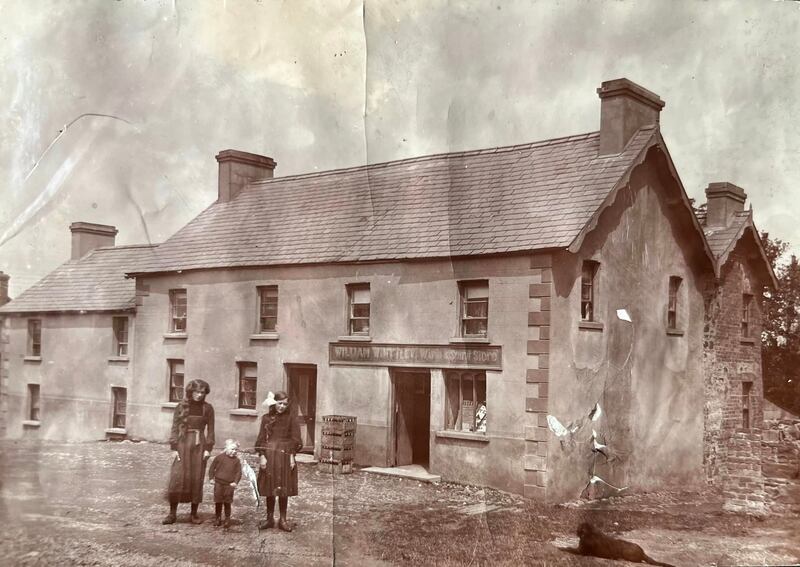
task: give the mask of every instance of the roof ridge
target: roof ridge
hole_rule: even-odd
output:
[[[356,166],[339,168],[315,172],[311,172],[254,180],[247,185],[265,185],[283,181],[321,177],[335,174],[356,172],[362,170],[366,171],[398,164],[417,163],[443,158],[468,157],[475,155],[495,153],[502,153],[523,150],[587,139],[599,135],[599,130],[585,133],[566,136],[519,144],[453,152],[446,152],[431,154]],[[652,126],[639,129],[644,130],[655,128]]]
[[[103,251],[114,250],[126,249],[143,248],[156,248],[161,244],[128,244],[130,245],[107,246],[99,247],[94,249],[93,252],[103,250]]]

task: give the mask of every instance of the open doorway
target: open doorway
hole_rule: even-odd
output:
[[[294,400],[298,409],[298,422],[300,427],[301,439],[303,443],[302,452],[313,453],[315,441],[316,405],[317,374],[315,365],[297,364],[287,364],[286,367],[288,387],[287,388],[289,397]]]
[[[392,466],[399,466],[415,464],[428,468],[430,449],[430,402],[431,395],[430,370],[392,370],[392,376],[394,407],[392,439],[393,443],[393,451]]]

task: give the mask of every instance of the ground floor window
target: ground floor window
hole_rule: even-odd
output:
[[[40,421],[40,386],[37,384],[28,384],[28,419],[32,421]]]
[[[169,402],[178,402],[183,399],[184,391],[184,361],[180,359],[168,359],[169,381]]]
[[[238,407],[242,409],[256,409],[257,377],[257,364],[253,362],[237,362],[239,379]]]
[[[114,387],[112,390],[112,398],[113,402],[112,411],[112,427],[123,429],[126,427],[126,405],[127,395],[126,388]]]
[[[486,391],[486,377],[484,371],[448,371],[445,376],[446,384],[446,427],[450,430],[485,433],[487,418]]]

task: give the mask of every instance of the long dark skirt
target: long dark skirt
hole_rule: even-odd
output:
[[[284,441],[268,442],[266,449],[267,469],[259,469],[258,480],[258,488],[261,495],[266,497],[273,496],[296,496],[298,492],[298,481],[297,466],[293,470],[290,465],[290,458],[293,441],[288,440]]]
[[[203,457],[204,448],[202,444],[195,444],[193,434],[179,442],[178,449],[180,460],[176,459],[172,462],[167,497],[171,503],[200,503],[203,499],[203,486],[205,474],[206,461]]]

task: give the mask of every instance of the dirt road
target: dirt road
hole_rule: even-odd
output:
[[[258,509],[244,482],[238,487],[234,504],[234,525],[228,531],[212,526],[213,506],[210,484],[200,512],[206,523],[198,526],[188,523],[188,508],[179,508],[179,523],[167,527],[160,523],[167,510],[163,495],[170,456],[164,445],[141,443],[44,444],[0,442],[0,565],[92,565],[137,566],[190,565],[484,565],[623,565],[615,562],[577,556],[560,549],[576,546],[575,526],[585,518],[642,545],[652,557],[678,565],[779,565],[800,562],[800,516],[789,516],[755,519],[723,513],[714,494],[666,493],[635,496],[602,503],[548,507],[500,492],[443,483],[433,485],[361,473],[334,477],[319,472],[314,465],[300,465],[300,495],[290,501],[290,517],[299,524],[293,533],[256,529],[264,507]]]

